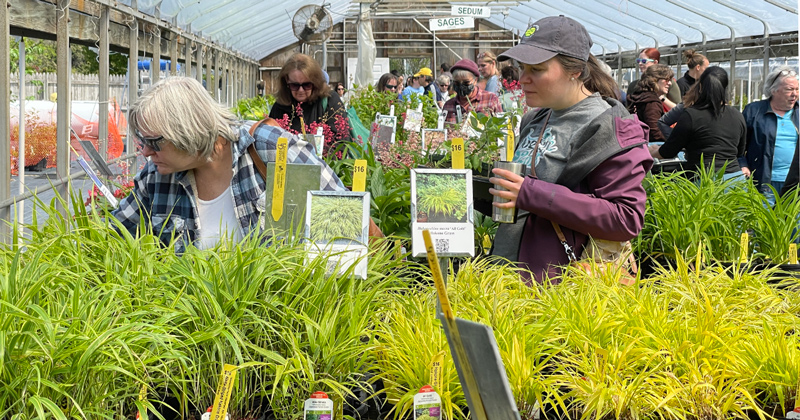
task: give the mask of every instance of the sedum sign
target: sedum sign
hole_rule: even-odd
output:
[[[491,8],[489,7],[474,6],[460,5],[452,5],[451,8],[451,14],[454,16],[470,16],[480,18],[489,18],[491,15]]]
[[[452,17],[430,19],[430,31],[438,31],[456,29],[462,29],[466,28],[470,29],[474,28],[474,18],[465,16],[456,16]]]

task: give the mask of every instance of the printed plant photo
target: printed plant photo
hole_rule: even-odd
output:
[[[365,193],[355,193],[359,195],[343,195],[343,193],[327,194],[315,191],[309,193],[309,201],[310,211],[307,220],[307,238],[313,242],[319,244],[331,243],[338,244],[366,244],[364,234],[368,219],[368,214],[365,218],[365,197]]]
[[[467,198],[467,180],[463,174],[443,173],[416,173],[416,222],[421,223],[460,223],[467,222],[468,203]]]

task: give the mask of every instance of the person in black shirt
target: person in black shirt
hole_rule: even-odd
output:
[[[709,167],[713,163],[715,171],[725,167],[725,179],[744,175],[738,163],[738,158],[744,155],[746,142],[746,126],[742,114],[734,107],[727,105],[728,74],[724,69],[714,66],[706,69],[688,93],[697,98],[693,104],[685,109],[679,118],[669,137],[663,145],[651,145],[649,149],[653,157],[661,159],[675,157],[682,148],[686,150],[685,155],[689,165],[698,168],[702,165]]]

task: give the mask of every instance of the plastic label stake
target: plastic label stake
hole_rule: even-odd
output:
[[[147,415],[147,407],[144,403],[147,397],[147,384],[143,384],[138,396],[138,402],[140,402],[142,407],[139,412],[138,414],[139,418],[145,418]]]
[[[464,142],[463,138],[453,138],[451,147],[452,155],[452,169],[464,169]]]
[[[506,161],[509,162],[513,161],[515,146],[514,141],[515,143],[514,133],[512,125],[511,119],[509,119],[507,130],[508,132],[506,144]]]
[[[789,263],[795,265],[798,263],[797,252],[797,246],[795,243],[791,243],[790,245],[789,243]],[[797,402],[800,403],[800,401]]]
[[[740,246],[741,253],[740,258],[740,262],[743,263],[747,261],[747,257],[749,244],[749,236],[747,232],[741,233]]]
[[[430,371],[430,380],[432,387],[436,390],[442,390],[442,376],[444,357],[444,350],[434,356],[431,362]]]
[[[353,191],[358,192],[364,192],[366,188],[366,180],[367,164],[366,160],[360,159],[355,161],[354,165],[353,174]]]
[[[225,364],[222,372],[214,401],[213,408],[210,416],[210,420],[221,420],[225,418],[234,384],[234,381],[238,367],[234,365]]]
[[[272,209],[272,214],[273,220],[277,222],[282,216],[283,210],[286,179],[287,161],[288,139],[284,137],[279,137],[277,144],[276,163],[273,184]]]

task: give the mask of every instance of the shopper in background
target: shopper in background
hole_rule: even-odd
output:
[[[344,190],[342,183],[331,169],[315,154],[313,146],[281,128],[262,123],[250,134],[251,121],[240,124],[232,113],[213,99],[200,82],[192,78],[174,76],[162,80],[144,92],[131,107],[128,121],[131,131],[148,161],[134,178],[134,188],[112,213],[132,235],[154,233],[166,245],[174,240],[176,252],[181,253],[190,243],[201,249],[211,248],[227,238],[237,241],[259,231],[260,221],[264,218],[265,181],[258,172],[253,160],[253,153],[264,162],[274,161],[278,137],[288,138],[288,159],[290,163],[315,164],[322,167],[321,190]]]
[[[683,98],[688,90],[703,73],[709,65],[709,62],[705,56],[692,49],[687,49],[683,53],[688,69],[683,76],[676,81],[680,91],[681,98]]]
[[[404,88],[400,95],[400,99],[405,99],[409,98],[412,93],[419,95],[423,95],[425,91],[423,87],[421,86],[420,81],[418,76],[415,75],[408,78],[408,85]]]
[[[744,156],[746,139],[746,130],[744,118],[736,108],[728,105],[728,74],[724,69],[714,66],[706,69],[699,77],[696,84],[691,88],[687,97],[695,98],[692,104],[684,109],[669,137],[663,145],[651,145],[649,149],[653,158],[674,158],[680,151],[685,149],[685,157],[690,167],[696,169],[713,166],[714,170],[718,171],[725,167],[725,179],[744,176],[739,165],[738,158]]]
[[[384,73],[380,78],[375,88],[376,92],[387,93],[392,93],[397,94],[397,89],[399,84],[397,76],[391,73]]]
[[[651,66],[659,63],[661,55],[659,51],[655,48],[646,48],[641,51],[636,61],[641,73],[641,77],[643,77],[647,69]],[[669,91],[665,98],[664,104],[666,112],[677,104],[681,102],[681,95],[679,87],[673,83],[670,87]],[[629,97],[633,92],[640,80],[633,80],[628,86],[626,93],[626,97]]]
[[[436,78],[436,83],[439,89],[443,94],[445,98],[445,102],[451,98],[450,94],[451,88],[451,84],[452,80],[451,77],[445,74],[443,74]]]
[[[767,98],[760,101],[753,102],[746,106],[743,113],[747,129],[747,140],[746,155],[739,162],[746,176],[752,176],[759,190],[763,194],[774,204],[774,197],[769,185],[781,192],[790,169],[795,170],[791,164],[798,147],[798,80],[797,71],[790,67],[783,66],[768,74],[765,80],[763,93]]]
[[[479,54],[477,58],[477,62],[482,80],[485,84],[484,90],[491,93],[498,94],[500,87],[497,64],[497,58],[494,53],[486,51]]]
[[[445,101],[445,97],[437,84],[435,83],[432,70],[426,67],[422,67],[419,72],[414,75],[418,78],[422,87],[423,87],[425,95],[431,94],[438,107],[441,108]]]
[[[639,81],[637,86],[628,96],[628,109],[631,114],[637,115],[639,119],[650,127],[649,142],[664,142],[665,138],[658,126],[658,121],[664,113],[663,101],[672,84],[673,73],[671,69],[665,65],[658,64],[648,67],[643,76]]]
[[[350,138],[346,109],[340,97],[324,80],[322,70],[317,62],[307,55],[298,53],[292,56],[284,65],[279,74],[280,87],[276,96],[276,102],[270,111],[269,117],[279,120],[288,117],[290,129],[302,134],[308,126],[315,122],[326,124],[337,138],[345,140]]]
[[[478,78],[480,73],[477,65],[474,61],[467,59],[462,59],[452,66],[451,70],[453,77],[452,87],[456,94],[456,97],[450,99],[444,105],[443,110],[447,112],[446,122],[451,123],[460,123],[465,120],[470,111],[491,115],[502,112],[502,107],[497,96],[480,88],[477,84]],[[459,108],[461,114],[459,119]]]
[[[522,67],[520,80],[528,106],[543,108],[527,113],[523,118],[519,141],[513,160],[533,168],[531,176],[523,177],[502,169],[493,169],[493,173],[503,178],[491,178],[490,182],[500,185],[509,191],[489,190],[492,194],[511,201],[494,205],[501,208],[515,207],[530,213],[522,222],[521,238],[512,238],[502,224],[492,250],[495,256],[500,246],[509,246],[510,241],[519,241],[518,255],[506,256],[532,272],[534,279],[541,282],[547,278],[554,279],[571,259],[565,248],[574,252],[576,258],[589,257],[590,237],[598,247],[620,249],[628,241],[638,235],[643,226],[646,197],[642,182],[653,161],[646,148],[646,127],[628,112],[620,102],[614,99],[616,82],[597,67],[597,59],[589,53],[593,41],[584,27],[570,18],[559,16],[540,19],[529,28],[519,44],[500,55],[499,60],[515,59]]]

